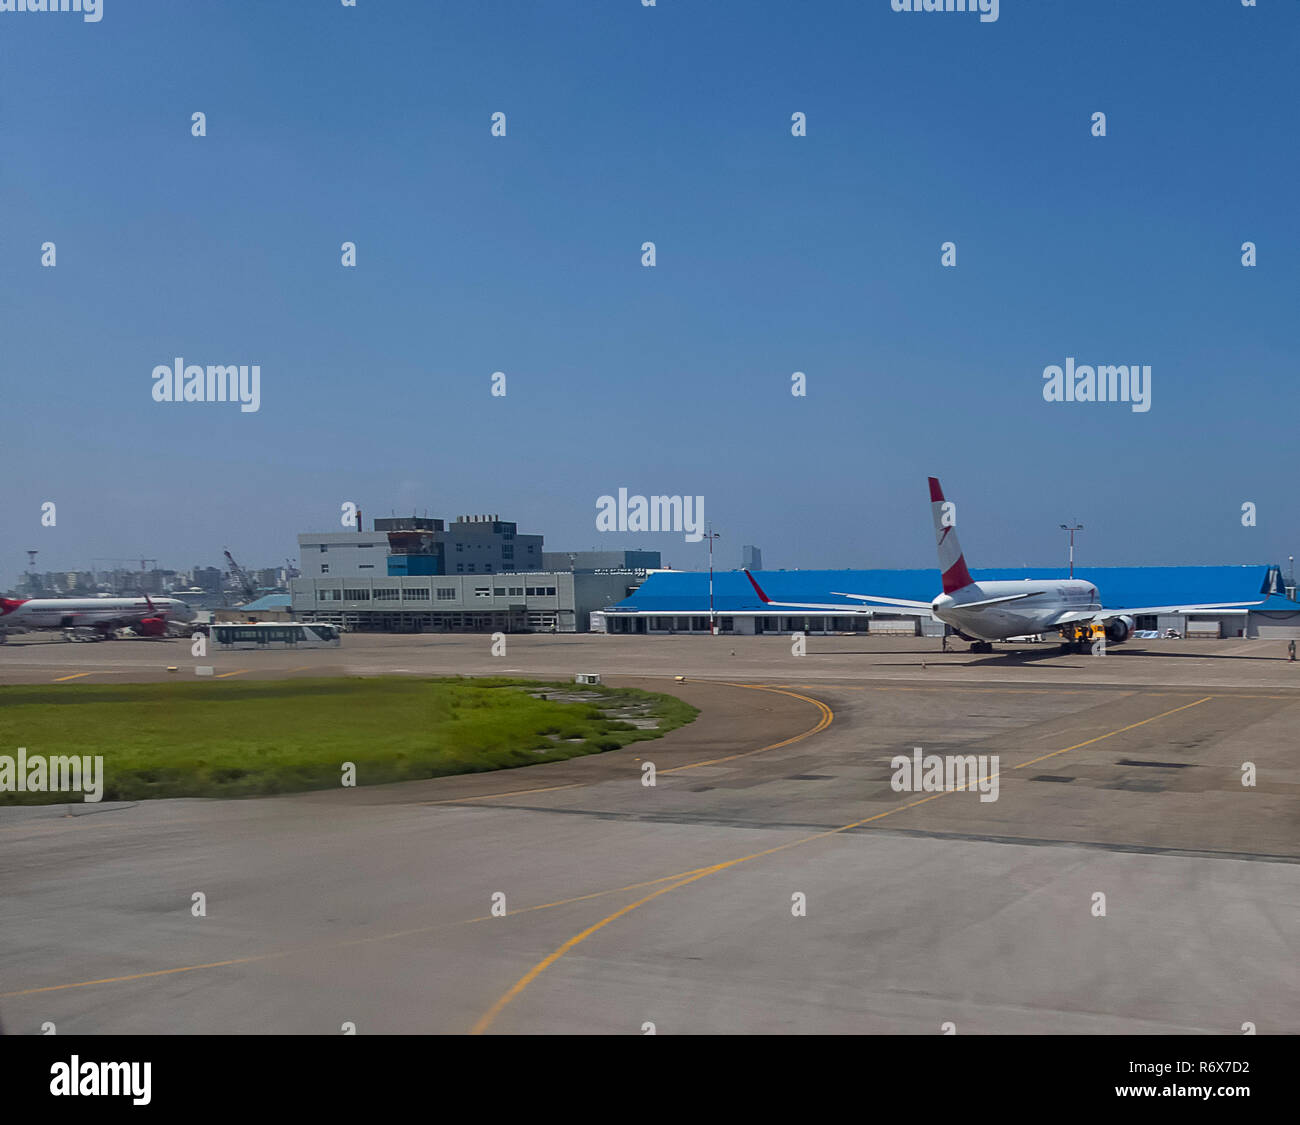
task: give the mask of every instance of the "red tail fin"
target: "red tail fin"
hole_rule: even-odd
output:
[[[973,583],[956,535],[956,505],[946,501],[938,479],[931,476],[928,480],[933,520],[942,579],[943,593],[950,594]]]
[[[770,600],[761,588],[748,569],[743,570],[760,600],[765,604],[770,604]]]

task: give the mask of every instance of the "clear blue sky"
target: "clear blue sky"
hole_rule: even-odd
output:
[[[279,3],[108,0],[98,25],[71,14],[0,14],[0,367],[3,418],[0,586],[12,583],[35,546],[40,570],[87,567],[92,557],[146,555],[174,567],[216,563],[225,544],[250,567],[297,555],[296,532],[336,529],[343,500],[366,512],[499,513],[556,548],[657,547],[674,567],[705,566],[706,543],[595,532],[596,497],[615,492],[704,495],[722,566],[737,566],[743,542],[762,546],[767,567],[934,566],[924,477],[938,474],[957,508],[971,566],[1052,565],[1065,559],[1064,521],[1084,522],[1078,557],[1088,565],[1273,562],[1295,551],[1300,263],[1296,3],[1004,0],[996,24],[965,14],[894,14],[887,0],[663,0],[648,10],[636,0],[374,0]],[[196,363],[261,364],[262,409],[154,403],[150,371],[177,356]],[[1152,409],[1043,402],[1041,371],[1071,355],[1079,362],[1152,365]],[[358,268],[341,268],[342,241],[358,243]],[[957,269],[939,267],[943,241],[958,244]],[[43,500],[58,503],[57,528],[39,526]],[[40,268],[40,245],[57,242],[58,266]],[[1244,240],[1258,243],[1259,266],[1241,268]],[[788,393],[794,370],[808,374],[807,398]],[[490,137],[490,114],[507,113],[508,136]],[[658,244],[657,268],[639,265],[644,240]],[[808,137],[790,136],[792,112],[807,113]],[[1108,137],[1089,135],[1095,110],[1108,114]],[[193,111],[207,113],[207,138],[190,136]],[[488,393],[495,370],[507,372],[507,397]],[[1258,505],[1258,526],[1241,526],[1242,502]]]

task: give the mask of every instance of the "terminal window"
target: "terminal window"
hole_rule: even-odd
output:
[[[456,596],[456,588],[437,588],[437,600],[455,600]]]

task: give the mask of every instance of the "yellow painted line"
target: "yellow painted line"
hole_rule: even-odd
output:
[[[1095,694],[1100,690],[1105,690],[1112,685],[1100,685],[1094,690],[1045,687],[1032,688],[962,687],[951,687],[948,683],[940,681],[931,686],[911,686],[888,684],[853,686],[821,685],[796,685],[812,690],[826,690],[910,692],[939,692],[945,694],[1020,694],[1043,695],[1072,694]],[[1125,690],[1121,685],[1115,685],[1113,690]]]
[[[465,802],[556,791],[578,787],[588,783],[570,783],[563,785],[510,791],[474,796],[468,796],[434,801],[416,802],[421,806],[428,806],[465,803]]]
[[[810,737],[824,729],[833,721],[834,713],[828,706],[820,701],[798,693],[769,686],[718,681],[707,682],[786,695],[813,704],[821,712],[819,720],[813,727],[788,739],[753,750],[718,758],[701,761],[658,771],[659,776],[705,766],[719,764],[778,749]],[[425,802],[419,802],[420,805],[460,804],[468,801],[483,800],[556,791],[591,785],[614,779],[610,778],[601,778],[588,782],[571,783],[563,785]]]
[[[654,879],[510,911],[507,916],[521,915],[666,883],[670,884],[608,916],[570,940],[541,962],[505,994],[475,1025],[474,1033],[482,1033],[509,1004],[538,976],[578,944],[605,926],[654,898],[711,874],[806,843],[843,833],[958,791],[954,790],[936,793],[857,821],[714,865],[693,869]],[[397,939],[490,920],[488,915],[463,920],[300,949],[282,951],[148,972],[0,993],[0,999],[138,980],[262,961],[287,956]],[[1054,753],[1062,753],[1085,746],[1204,702],[1213,697],[1205,698]]]
[[[518,981],[478,1020],[471,1031],[473,1035],[483,1034],[505,1007],[527,988],[530,983],[550,966],[564,956],[568,951],[605,926],[650,901],[679,887],[700,879],[713,872],[716,868],[708,868],[685,879],[670,884],[608,916],[569,940],[536,965]]]
[[[811,728],[801,733],[776,743],[755,750],[742,752],[724,757],[702,761],[659,771],[661,775],[733,761],[784,747],[799,742],[825,729],[834,721],[834,711],[822,701],[795,692],[760,685],[737,683],[726,683],[724,685],[762,691],[789,696],[814,705],[820,712],[819,721]]]
[[[1017,769],[1023,768],[1056,756],[1103,740],[1199,705],[1210,700],[1214,696],[1206,696],[1191,703],[1170,710],[1105,734],[1047,754],[1020,764],[1013,768]]]
[[[261,955],[157,971],[79,982],[72,984],[56,985],[0,994],[1,999],[96,985],[119,983],[192,971],[200,969],[222,967],[255,961],[265,960],[287,955],[283,952],[271,954]]]
[[[94,672],[84,672],[60,677],[56,677],[53,682],[63,682],[87,676],[94,674]]]
[[[1026,689],[965,687],[950,687],[948,682],[938,681],[932,686],[907,686],[884,683],[876,685],[807,684],[780,684],[776,686],[840,692],[855,691],[886,691],[955,694],[978,694],[1095,695],[1110,691],[1118,691],[1154,696],[1186,696],[1194,693],[1186,689],[1178,689],[1167,685],[1099,684],[1093,688],[1079,690],[1046,686]],[[1259,694],[1238,692],[1231,686],[1218,689],[1219,693],[1216,697],[1226,699],[1258,699],[1277,700],[1300,699],[1300,693],[1280,695]],[[719,682],[699,680],[695,682]]]
[[[387,941],[409,936],[420,935],[459,926],[494,920],[492,914],[478,917],[326,944],[254,955],[238,958],[153,971],[0,993],[0,999],[107,984],[121,983],[169,975],[264,961],[292,955],[326,951],[358,945]],[[509,911],[507,916],[520,915],[657,885],[712,870],[712,868],[698,868],[660,878]]]
[[[506,1007],[526,989],[529,984],[576,946],[610,923],[663,894],[714,873],[811,842],[840,834],[968,788],[969,783],[957,789],[945,790],[842,826],[813,834],[745,856],[726,861],[699,871],[615,912],[571,938],[524,974],[474,1025],[470,1034],[483,1034]],[[1026,765],[1095,743],[1205,702],[1213,697],[1209,696],[1189,704],[1162,713],[1022,764]]]
[[[241,669],[230,672],[221,674],[213,678],[225,678],[242,674],[250,670],[248,669]]]
[[[45,992],[123,982],[266,960],[287,955],[296,951],[281,951],[274,953],[258,955],[218,962],[200,964],[125,976],[57,985],[0,994],[0,999]],[[673,886],[682,885],[720,868],[707,866],[647,881],[565,899],[508,912],[508,916],[546,909],[678,880]],[[825,704],[807,697],[795,696],[815,704],[822,712],[817,724],[803,733],[770,746],[714,761],[726,761],[778,748],[803,739],[826,728],[833,719],[833,712]],[[343,942],[320,948],[337,948],[364,943],[389,940],[424,933],[454,925],[470,924],[486,920],[492,916],[484,916],[455,923],[447,923]],[[507,796],[577,787],[576,783],[569,785],[486,795],[478,798],[462,798],[458,801],[480,799],[496,796]],[[754,685],[732,684],[730,686],[744,687],[790,695],[795,693]],[[441,802],[421,802],[426,804],[459,803],[456,801]],[[641,903],[637,903],[619,913],[625,913]],[[676,769],[694,768],[685,765]],[[710,764],[704,761],[693,765]],[[648,897],[656,897],[662,890]]]

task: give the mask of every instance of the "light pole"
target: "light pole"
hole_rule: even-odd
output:
[[[1073,579],[1074,551],[1074,536],[1075,532],[1083,530],[1083,525],[1076,525],[1072,526],[1061,523],[1060,528],[1069,532],[1070,536],[1069,547],[1069,577]]]
[[[710,524],[709,530],[703,537],[709,541],[709,620],[710,634],[715,635],[715,628],[713,582],[713,541],[720,538],[720,534],[712,532]]]

